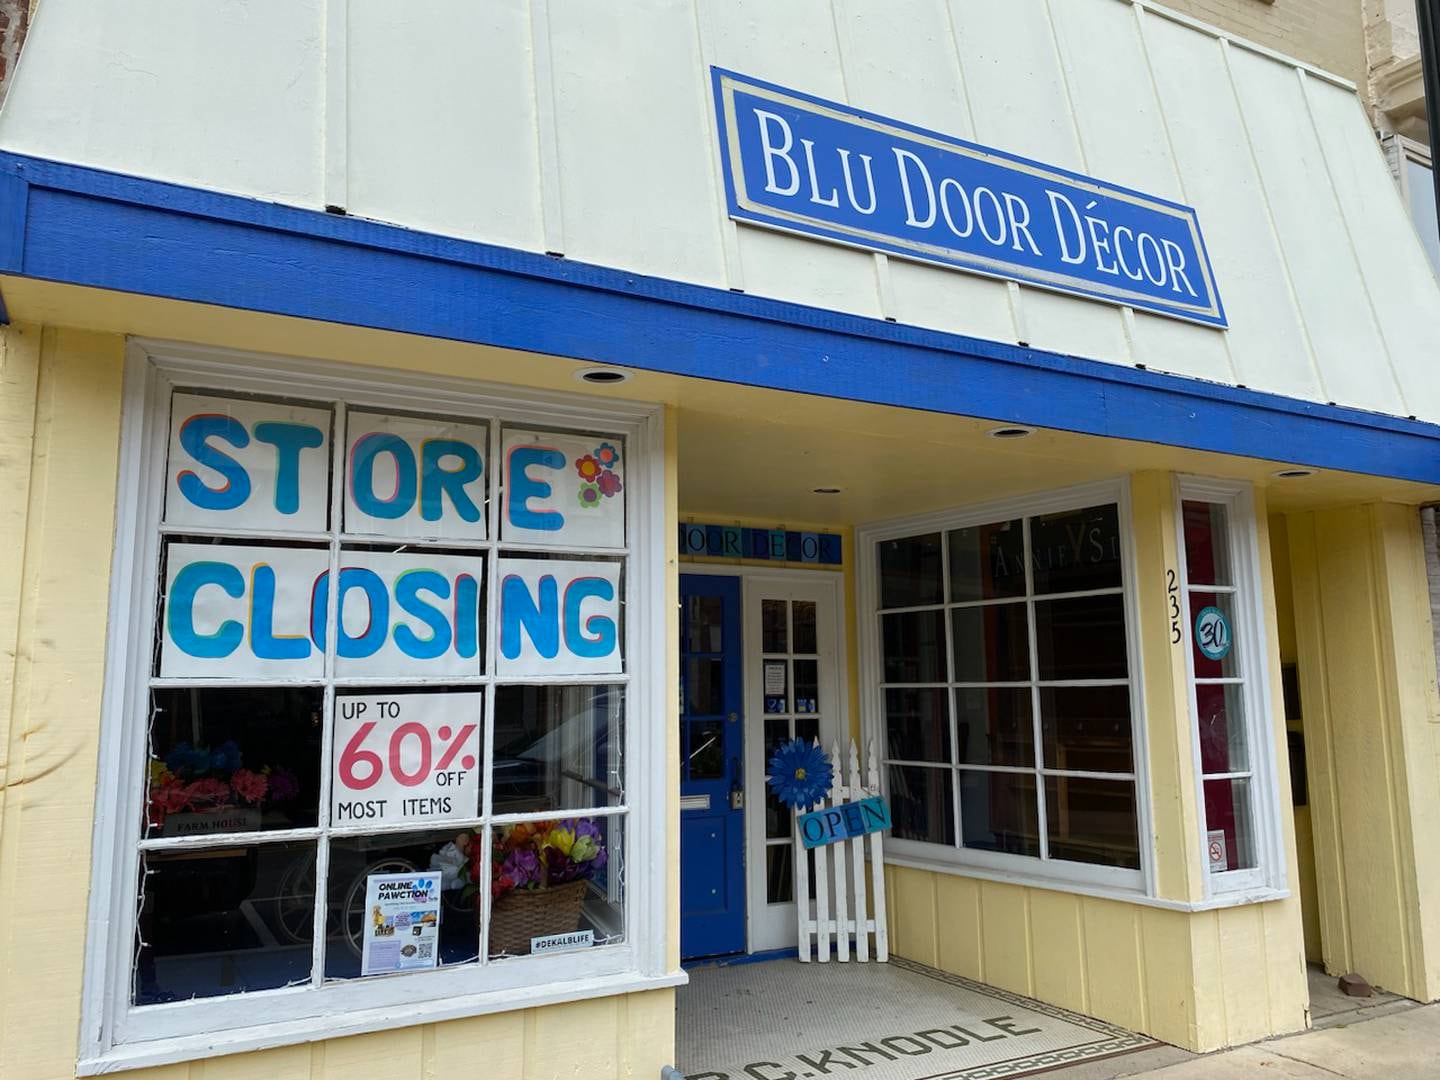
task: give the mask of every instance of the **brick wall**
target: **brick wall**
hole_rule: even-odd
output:
[[[1162,0],[1167,6],[1222,29],[1355,82],[1363,88],[1368,80],[1361,0]]]
[[[8,89],[28,28],[34,0],[0,0],[0,101],[2,101]]]

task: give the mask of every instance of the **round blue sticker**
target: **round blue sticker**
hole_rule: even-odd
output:
[[[1230,625],[1226,616],[1217,606],[1207,606],[1198,613],[1195,622],[1196,643],[1202,654],[1209,659],[1216,661],[1223,660],[1231,650],[1233,639]]]

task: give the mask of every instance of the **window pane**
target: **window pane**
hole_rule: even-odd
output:
[[[880,584],[880,603],[882,608],[908,607],[942,602],[942,554],[940,533],[920,536],[879,542],[878,549]]]
[[[814,654],[818,652],[816,627],[817,607],[813,601],[796,601],[792,603],[792,615],[794,639],[793,652],[800,654]]]
[[[724,663],[723,659],[701,658],[690,658],[685,661],[685,684],[684,707],[687,715],[699,717],[719,715],[724,712]]]
[[[685,600],[685,649],[691,652],[717,653],[724,651],[723,629],[724,615],[723,599],[718,596],[691,596]]]
[[[1129,690],[1126,686],[1101,687],[1045,687],[1040,690],[1041,723],[1045,749],[1045,765],[1051,769],[1100,772],[1132,773],[1134,768]]]
[[[1110,504],[1032,518],[1030,527],[1035,595],[1117,588],[1122,584],[1120,535],[1117,506]]]
[[[497,813],[544,812],[618,804],[623,801],[623,686],[501,686],[496,693],[493,809]]]
[[[492,905],[489,951],[490,958],[530,955],[534,939],[591,930],[596,946],[623,940],[623,817],[575,817],[494,829],[495,842],[489,865]]]
[[[1103,596],[1036,602],[1035,608],[1039,679],[1046,680],[1125,678],[1128,670],[1123,599],[1120,595]]]
[[[1404,160],[1409,196],[1410,212],[1423,247],[1435,272],[1440,275],[1440,230],[1437,226],[1437,209],[1434,197],[1434,181],[1431,168],[1407,156]]]
[[[1024,538],[1022,521],[1017,519],[951,531],[948,535],[949,552],[950,596],[951,601],[970,601],[1025,595]]]
[[[1183,504],[1183,521],[1188,584],[1235,585],[1229,557],[1228,512],[1226,505],[1186,500]]]
[[[791,810],[778,798],[770,785],[766,783],[763,787],[764,792],[766,827],[766,837],[781,838],[791,836]],[[775,752],[792,738],[790,721],[783,717],[767,716],[764,721],[765,745],[763,763],[766,770]]]
[[[1046,778],[1047,831],[1050,857],[1058,859],[1137,869],[1140,863],[1134,782],[1050,776]]]
[[[767,599],[762,601],[762,631],[763,653],[788,653],[787,602],[783,600]]]
[[[793,877],[793,849],[791,844],[768,845],[765,849],[766,861],[766,901],[771,904],[792,902],[794,898]],[[814,888],[812,879],[811,892]]]
[[[764,694],[764,710],[768,714],[789,712],[789,674],[790,662],[784,659],[778,660],[768,659],[763,662]]]
[[[725,720],[692,721],[689,726],[689,746],[687,752],[688,776],[690,780],[718,780],[724,777],[724,750],[723,731]]]
[[[963,834],[963,845],[967,848],[1030,856],[1039,856],[1038,819],[1035,778],[1033,773],[1009,773],[962,770],[960,774],[961,819]]]
[[[901,760],[946,763],[950,762],[950,742],[949,719],[946,707],[946,691],[942,688],[910,689],[892,689],[885,690],[885,713],[888,757]]]
[[[936,610],[882,616],[883,632],[884,680],[890,683],[947,682],[946,648],[943,610]]]
[[[1013,765],[1031,767],[1035,764],[1031,692],[1028,688],[971,688],[955,690],[956,726],[960,763],[971,764]]]
[[[1025,603],[1016,603],[952,609],[955,682],[998,682],[1022,681],[1030,679],[1027,610]]]
[[[281,987],[310,980],[315,904],[315,845],[313,841],[227,847],[215,850],[141,854],[142,887],[133,1002],[142,1005]]]
[[[795,713],[816,713],[820,711],[820,705],[818,697],[818,660],[793,660],[795,708]]]
[[[317,688],[191,688],[155,690],[150,728],[146,832],[150,837],[313,827],[317,822],[324,694]]]
[[[1235,648],[1234,634],[1237,623],[1235,608],[1235,593],[1210,593],[1201,591],[1189,593],[1191,639],[1194,674],[1197,679],[1241,677],[1240,654]]]
[[[1252,827],[1251,782],[1247,779],[1224,779],[1204,781],[1207,836],[1208,864],[1212,872],[1253,868],[1257,865]]]
[[[1195,687],[1202,771],[1206,774],[1240,772],[1249,769],[1243,688],[1237,684],[1200,684]]]
[[[889,786],[894,836],[899,839],[908,839],[954,846],[953,796],[953,775],[951,770],[910,766],[890,766],[889,771]]]
[[[371,936],[372,975],[397,968],[385,966],[386,951],[403,966],[445,966],[479,960],[478,893],[471,883],[475,855],[483,846],[483,838],[467,829],[342,838],[331,840],[327,896],[327,931],[325,970],[326,978],[356,978],[362,975],[362,954],[367,934]],[[421,873],[434,869],[441,877],[441,906],[438,916],[438,934],[432,932],[421,912],[405,913],[392,921],[366,902],[369,879]]]

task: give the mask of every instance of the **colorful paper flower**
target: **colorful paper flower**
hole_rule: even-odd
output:
[[[193,782],[187,785],[184,790],[187,808],[197,810],[211,809],[229,804],[232,789],[226,782],[211,778],[205,778]]]
[[[779,747],[770,760],[767,781],[779,800],[794,809],[808,809],[818,803],[831,789],[833,770],[828,757],[820,746],[800,739],[796,739]]]
[[[601,504],[602,498],[600,487],[595,483],[582,483],[577,494],[577,500],[582,508],[596,508]]]
[[[585,481],[595,481],[600,475],[603,470],[601,463],[593,456],[587,455],[576,461],[576,470],[581,479]]]
[[[235,770],[231,778],[230,786],[238,799],[253,806],[258,804],[265,798],[270,786],[269,781],[265,775],[244,768]]]
[[[594,452],[595,459],[607,470],[613,470],[620,460],[619,450],[611,444],[607,442],[601,444]]]
[[[510,852],[502,865],[502,875],[511,879],[516,888],[525,888],[528,884],[541,884],[541,864],[539,856],[536,852],[527,848],[520,848]]]
[[[613,496],[622,490],[622,483],[620,478],[615,472],[605,471],[599,477],[597,485],[601,493],[607,498]]]

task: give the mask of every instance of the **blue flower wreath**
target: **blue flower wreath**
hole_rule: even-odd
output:
[[[833,774],[832,766],[827,755],[819,745],[796,739],[779,747],[770,760],[767,781],[779,800],[792,808],[806,810],[818,803],[830,791]]]

